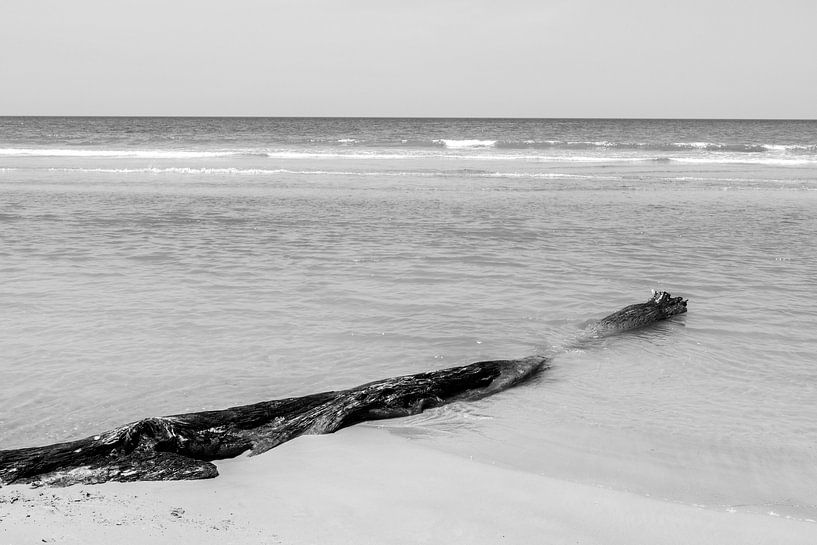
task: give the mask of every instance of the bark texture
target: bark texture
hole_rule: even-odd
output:
[[[459,400],[480,398],[513,386],[533,376],[547,367],[547,359],[539,356],[513,360],[488,361],[436,371],[380,380],[351,389],[263,402],[220,410],[144,419],[98,435],[71,442],[39,447],[0,451],[0,484],[23,483],[63,485],[117,481],[200,479],[214,477],[219,474],[212,460],[234,457],[246,451],[257,454],[304,434],[325,434],[363,421],[414,415],[426,409]]]

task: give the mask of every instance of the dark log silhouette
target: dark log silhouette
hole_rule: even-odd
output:
[[[330,433],[363,421],[406,416],[455,401],[481,398],[521,383],[549,367],[547,358],[539,355],[521,359],[488,361],[436,371],[380,380],[350,389],[264,402],[220,410],[144,419],[92,437],[48,446],[0,451],[0,485],[15,483],[62,485],[116,481],[199,479],[215,477],[219,474],[212,460],[234,457],[248,451],[256,455],[301,435]],[[628,307],[598,322],[603,331],[624,330],[661,320],[686,310],[686,302],[662,292],[645,304]]]
[[[476,399],[510,387],[546,368],[546,357],[530,357],[522,359],[479,362],[464,366],[372,382],[352,389],[320,393],[301,397],[270,401],[220,410],[144,419],[99,435],[71,442],[41,447],[0,451],[0,484],[29,483],[62,485],[111,481],[194,479],[214,477],[219,473],[211,460],[233,457],[249,450],[258,454],[300,435],[329,433],[363,421],[406,416],[461,399]]]

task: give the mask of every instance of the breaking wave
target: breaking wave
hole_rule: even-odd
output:
[[[589,179],[612,180],[621,179],[620,176],[561,173],[557,172],[507,172],[471,169],[396,171],[395,170],[373,171],[293,169],[219,168],[170,167],[164,168],[149,167],[145,168],[62,168],[30,169],[52,172],[96,173],[115,174],[140,174],[215,175],[242,176],[265,176],[281,174],[300,175],[313,175],[375,177],[436,177],[449,178],[453,177],[468,178],[561,179]]]
[[[345,148],[372,149],[384,148],[431,149],[445,148],[451,150],[488,150],[495,149],[518,150],[538,149],[549,150],[613,150],[682,152],[687,151],[697,151],[731,153],[762,153],[817,154],[817,144],[778,144],[745,142],[741,143],[704,142],[700,141],[654,142],[595,140],[557,140],[543,139],[508,140],[481,138],[439,138],[428,140],[415,138],[385,139],[373,139],[361,140],[353,138],[342,138],[330,142],[314,140],[313,144],[323,146],[340,146]]]
[[[375,161],[449,158],[482,161],[517,161],[567,163],[671,162],[710,164],[715,163],[741,163],[791,166],[817,164],[817,144],[752,144],[718,143],[698,141],[661,143],[620,142],[608,141],[532,140],[507,141],[490,139],[444,139],[422,140],[402,139],[398,142],[376,143],[349,138],[340,138],[330,143],[270,147],[256,146],[239,149],[155,149],[45,148],[13,147],[0,148],[0,159],[22,159],[53,158],[99,160],[148,160],[202,163],[207,160],[230,160],[234,164],[242,159],[256,159],[254,167],[265,168],[257,162],[266,159],[293,160],[354,159]]]
[[[453,149],[476,148],[486,148],[493,147],[497,144],[497,140],[490,140],[468,139],[463,140],[447,139],[433,140],[434,143],[443,144],[446,148]]]
[[[780,152],[785,153],[817,153],[817,145],[787,145],[743,143],[684,142],[656,143],[596,141],[524,140],[526,141],[500,141],[496,143],[496,148],[515,149],[554,149],[577,150],[609,149],[628,150],[665,151],[698,151],[744,153]]]

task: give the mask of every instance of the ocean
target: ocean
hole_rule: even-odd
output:
[[[817,521],[817,307],[811,299],[817,282],[817,121],[205,118],[5,118],[0,119],[0,446],[8,449],[82,438],[141,418],[211,409],[358,385],[376,379],[486,360],[548,353],[554,366],[534,382],[476,402],[451,405],[408,418],[366,424],[409,438],[417,444],[521,471],[712,509]],[[584,322],[649,298],[652,288],[689,298],[689,313],[650,328],[575,347]]]

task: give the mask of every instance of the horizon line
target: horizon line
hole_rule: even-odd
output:
[[[126,114],[108,115],[68,115],[34,114],[10,115],[2,114],[0,118],[53,118],[104,119],[128,118],[163,119],[312,119],[349,119],[372,120],[565,120],[588,121],[817,121],[817,117],[811,118],[741,117],[572,117],[533,117],[501,116],[348,116],[340,115],[320,116],[298,115],[152,115],[144,114],[130,115]]]

